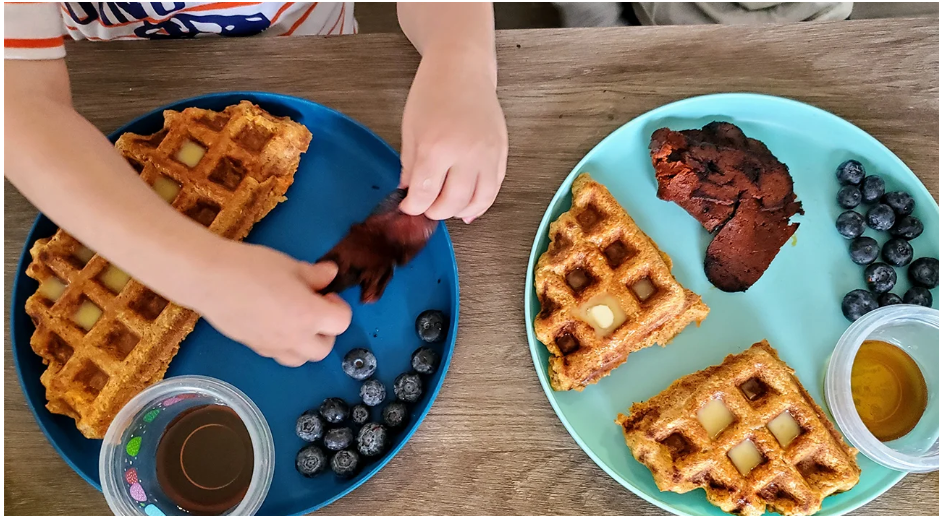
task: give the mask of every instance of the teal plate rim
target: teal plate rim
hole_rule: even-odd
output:
[[[570,193],[572,183],[590,161],[596,150],[615,138],[630,126],[680,113],[688,106],[710,103],[762,102],[780,105],[785,108],[804,110],[811,115],[829,119],[886,154],[897,168],[917,178],[908,166],[883,144],[859,127],[836,115],[806,103],[782,97],[756,93],[717,93],[681,99],[655,108],[636,117],[614,130],[595,145],[575,166],[558,188],[550,202],[536,232],[530,253],[524,289],[524,314],[527,337],[534,366],[541,385],[551,406],[565,428],[579,446],[598,466],[613,479],[639,497],[664,510],[679,515],[689,514],[660,499],[657,495],[646,492],[618,473],[605,462],[588,446],[565,416],[556,399],[555,392],[549,384],[546,367],[539,357],[540,348],[546,348],[534,335],[533,322],[535,316],[532,310],[535,292],[534,287],[534,267],[538,259],[537,252],[547,238],[552,209]],[[842,515],[867,504],[898,483],[908,473],[887,471],[894,474],[880,491],[860,495],[834,510],[835,515]],[[938,211],[938,205],[923,183],[919,179],[917,189],[934,202],[934,210]],[[718,507],[714,507],[715,514],[724,514]]]

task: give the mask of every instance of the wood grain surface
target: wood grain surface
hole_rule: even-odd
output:
[[[527,257],[541,216],[557,187],[580,158],[612,130],[650,109],[685,97],[716,92],[762,92],[805,101],[851,121],[884,143],[910,166],[936,197],[938,192],[938,21],[904,19],[744,27],[684,27],[506,31],[498,33],[499,92],[509,125],[510,153],[507,179],[495,206],[474,225],[449,223],[461,273],[462,313],[458,344],[443,390],[420,430],[388,466],[352,494],[320,512],[332,514],[661,514],[660,510],[615,483],[582,452],[555,416],[538,382],[527,345],[522,303]],[[181,98],[225,90],[263,90],[305,97],[337,109],[366,124],[395,147],[399,146],[401,113],[419,57],[402,35],[380,34],[333,38],[255,38],[68,45],[68,59],[76,108],[105,133],[140,114]],[[10,514],[107,514],[105,500],[67,467],[42,435],[25,404],[11,361],[8,328],[4,372],[5,513]],[[894,488],[857,512],[872,515],[938,514],[939,474],[908,475]],[[36,210],[7,183],[5,190],[5,307],[9,307],[12,276]]]

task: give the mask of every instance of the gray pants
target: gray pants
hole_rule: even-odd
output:
[[[678,3],[662,2],[636,2],[631,4],[611,2],[588,2],[584,3],[556,3],[566,27],[598,27],[626,25],[625,19],[633,17],[623,15],[622,9],[633,9],[632,16],[642,24],[648,25],[731,24],[781,23],[814,20],[840,20],[848,18],[853,8],[853,2],[685,2]]]

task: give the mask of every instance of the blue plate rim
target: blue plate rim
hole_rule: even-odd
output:
[[[420,413],[411,428],[392,449],[358,476],[358,480],[339,493],[328,499],[296,514],[300,515],[307,514],[327,506],[347,495],[372,477],[394,458],[418,430],[437,398],[446,378],[456,345],[460,308],[460,282],[456,257],[452,241],[445,222],[440,222],[436,231],[443,232],[451,258],[452,273],[455,279],[450,311],[451,315],[450,338],[443,346],[449,354],[442,355],[441,374],[429,395],[429,402]],[[365,125],[339,111],[311,100],[289,95],[270,92],[240,90],[208,93],[179,100],[156,108],[141,115],[122,125],[107,136],[112,144],[118,137],[140,121],[164,110],[192,106],[196,103],[222,97],[244,97],[254,102],[259,99],[274,103],[288,101],[311,104],[349,122],[373,137],[395,156],[400,156],[388,143]],[[15,294],[20,290],[20,282],[25,273],[30,248],[36,239],[34,235],[39,225],[46,218],[41,211],[34,221],[28,234],[19,259],[11,293],[10,314],[11,353],[20,389],[30,411],[47,441],[70,468],[96,490],[101,491],[101,486],[81,471],[52,439],[33,402],[28,396],[18,356],[12,349],[18,341],[15,320],[17,309]]]
[[[533,298],[534,268],[537,260],[536,251],[542,240],[541,236],[547,235],[550,220],[549,215],[550,209],[558,204],[560,199],[568,194],[572,183],[595,150],[637,121],[656,118],[683,108],[688,105],[714,101],[761,102],[778,103],[831,119],[836,123],[846,125],[850,130],[888,154],[898,167],[919,179],[918,188],[931,199],[937,211],[938,205],[924,184],[902,160],[876,138],[854,124],[837,115],[812,105],[785,97],[749,92],[727,92],[702,95],[681,99],[662,105],[637,116],[618,127],[593,146],[573,168],[560,185],[547,206],[532,243],[524,288],[524,316],[529,348],[538,379],[553,410],[569,434],[594,463],[613,479],[636,495],[665,511],[684,516],[688,514],[648,494],[617,473],[603,462],[597,456],[587,445],[564,416],[555,399],[554,392],[549,385],[545,367],[540,361],[537,348],[542,346],[535,337],[532,322],[534,316],[530,310]],[[897,477],[881,493],[867,494],[845,506],[837,515],[851,512],[871,502],[893,487],[908,473],[896,471]]]

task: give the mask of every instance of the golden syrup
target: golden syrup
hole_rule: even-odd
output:
[[[910,432],[916,425],[926,409],[928,393],[924,377],[914,360],[900,348],[885,342],[871,340],[862,344],[854,360],[851,377],[851,385],[854,404],[861,419],[870,432],[879,440],[885,442],[900,438]]]

